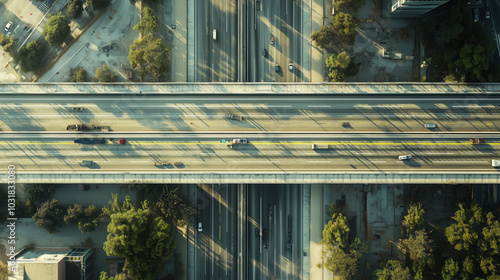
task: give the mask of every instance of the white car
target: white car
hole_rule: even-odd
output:
[[[13,21],[9,21],[6,25],[5,27],[5,31],[7,31],[7,32],[11,30],[9,29],[11,29],[13,25]]]
[[[425,124],[425,126],[424,124],[425,128],[436,128],[437,127],[436,124]]]
[[[244,144],[248,143],[247,139],[233,139],[233,144]]]
[[[490,13],[491,12],[487,11],[485,13],[485,18],[488,19],[490,18]]]
[[[217,39],[217,31],[214,27],[213,32],[213,40],[216,41]]]
[[[198,220],[198,232],[202,232],[203,230],[202,225],[202,221],[200,220]]]
[[[407,160],[412,158],[412,156],[410,155],[402,155],[404,156],[399,156],[399,160]]]

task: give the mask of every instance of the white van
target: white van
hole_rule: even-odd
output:
[[[213,40],[216,41],[217,39],[217,31],[214,27],[213,32]]]
[[[413,157],[410,155],[402,155],[404,156],[399,156],[399,160],[403,160],[401,161],[410,159]]]

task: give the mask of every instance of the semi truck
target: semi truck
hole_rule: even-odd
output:
[[[94,130],[101,130],[108,131],[110,130],[110,126],[96,126],[92,124],[93,125],[88,126],[84,124],[75,124],[73,125],[69,125],[67,126],[67,130],[74,131]]]
[[[312,148],[313,150],[324,149],[329,149],[329,145],[325,144],[312,144]]]
[[[74,143],[79,144],[102,144],[104,143],[104,139],[102,138],[78,138],[74,140]]]
[[[500,167],[500,160],[494,160],[493,158],[492,163],[492,167]]]

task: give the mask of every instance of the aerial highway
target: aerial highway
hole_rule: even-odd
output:
[[[402,136],[389,134],[358,135],[323,133],[298,135],[294,133],[268,135],[264,133],[226,134],[197,134],[192,136],[166,133],[147,135],[132,133],[65,134],[49,135],[41,133],[20,134],[16,133],[5,133],[0,141],[0,153],[5,164],[16,164],[20,170],[39,171],[86,171],[90,170],[117,171],[182,172],[222,172],[235,173],[259,171],[270,172],[423,172],[463,172],[464,170],[497,172],[491,165],[491,159],[500,159],[500,134],[479,134],[486,142],[481,144],[472,144],[465,134],[436,134],[431,137],[419,134]],[[104,144],[74,144],[74,138],[105,138]],[[234,144],[232,139],[245,139],[249,142],[245,144]],[[410,160],[398,160],[400,155],[413,155]],[[313,143],[327,147],[322,149],[312,149]],[[82,165],[82,161],[94,161],[92,166]],[[125,144],[120,144],[118,139],[126,139]]]
[[[132,99],[109,95],[99,95],[85,96],[69,94],[65,95],[12,95],[4,94],[0,108],[0,130],[4,132],[56,132],[65,131],[68,125],[80,123],[89,125],[108,126],[115,132],[176,132],[180,131],[199,132],[279,132],[306,131],[351,133],[366,132],[427,132],[431,134],[439,132],[497,132],[500,124],[500,99],[493,97],[475,101],[461,100],[451,96],[375,96],[371,95],[355,96],[340,95],[336,96],[309,95],[299,96],[260,96],[256,97],[227,95],[202,96],[190,95],[150,95],[137,97]],[[228,113],[242,118],[242,121],[225,118]],[[427,123],[436,124],[436,129],[424,128]],[[79,107],[83,111],[74,111]]]

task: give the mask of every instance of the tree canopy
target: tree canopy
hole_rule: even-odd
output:
[[[334,31],[343,41],[352,45],[354,42],[355,36],[356,34],[355,29],[357,26],[357,21],[352,15],[340,12],[335,14],[332,21],[334,29]]]
[[[164,262],[169,259],[176,246],[171,227],[162,217],[155,217],[146,202],[140,209],[132,208],[123,212],[111,214],[111,221],[108,227],[108,232],[107,241],[104,242],[104,250],[108,256],[119,256],[125,258],[125,263],[124,270],[130,276],[135,279],[152,279],[163,266]]]
[[[170,224],[177,226],[183,226],[187,224],[187,223],[195,213],[195,210],[193,206],[183,201],[176,191],[179,189],[173,187],[165,186],[156,204],[157,208]]]
[[[376,271],[376,279],[379,280],[412,280],[412,277],[409,268],[403,268],[403,267],[400,261],[396,260],[389,260],[385,265],[383,269],[378,271]]]
[[[143,80],[145,76],[149,76],[152,81],[158,81],[168,73],[170,64],[171,54],[170,49],[161,42],[161,39],[154,37],[151,33],[139,40],[135,41],[130,47],[128,59],[132,68],[140,70],[140,74]]]
[[[358,66],[354,64],[350,57],[345,51],[337,55],[333,54],[328,57],[325,61],[326,66],[327,66],[329,71],[328,75],[330,82],[345,82],[348,77],[355,75],[358,71]]]
[[[475,244],[479,236],[475,229],[476,225],[482,222],[482,209],[474,203],[470,209],[465,209],[463,204],[459,204],[459,210],[457,210],[452,218],[457,223],[453,223],[448,227],[446,229],[446,234],[447,238],[451,245],[454,245],[456,250],[460,251],[465,249],[465,251],[469,250],[470,246]]]
[[[38,207],[48,200],[49,200],[55,190],[55,186],[53,185],[47,184],[49,185],[42,185],[39,184],[35,185],[30,185],[26,187],[25,186],[25,191],[27,199],[34,205]]]
[[[48,231],[48,233],[54,233],[59,232],[59,228],[63,226],[63,221],[65,209],[56,199],[51,200],[53,201],[48,201],[42,204],[33,217],[32,217],[36,224],[37,225]]]
[[[68,3],[67,8],[67,12],[70,17],[75,18],[79,17],[82,13],[83,9],[82,2],[79,0],[70,0]]]
[[[159,25],[159,20],[158,16],[154,16],[154,10],[148,7],[144,7],[141,12],[141,19],[133,29],[136,30],[140,31],[141,35],[144,36],[148,34],[153,34],[157,33]]]
[[[334,38],[334,34],[335,34],[332,28],[332,26],[321,26],[319,31],[312,32],[311,35],[311,41],[312,39],[315,43],[315,47],[316,46],[322,49],[326,50],[332,42]]]
[[[102,8],[107,7],[111,2],[111,0],[86,0],[86,5],[92,8],[93,9],[98,10]]]
[[[407,214],[404,218],[404,224],[408,226],[410,230],[410,232],[413,232],[422,226],[424,222],[424,216],[425,212],[422,208],[422,207],[420,203],[416,204],[410,204],[407,210]]]
[[[79,67],[75,69],[71,69],[71,82],[86,82],[87,78],[87,74],[85,70],[81,67]]]
[[[114,71],[110,68],[109,68],[107,64],[103,64],[103,67],[98,68],[96,71],[95,78],[100,82],[114,82],[117,80],[118,76],[115,71]]]
[[[42,33],[45,37],[46,41],[51,45],[57,45],[62,44],[64,40],[70,33],[70,28],[69,23],[65,16],[60,11],[59,13],[51,16],[50,17],[47,22]]]
[[[35,40],[20,48],[17,56],[16,57],[23,72],[35,71],[38,70],[41,60],[45,54],[46,46],[41,41]]]

